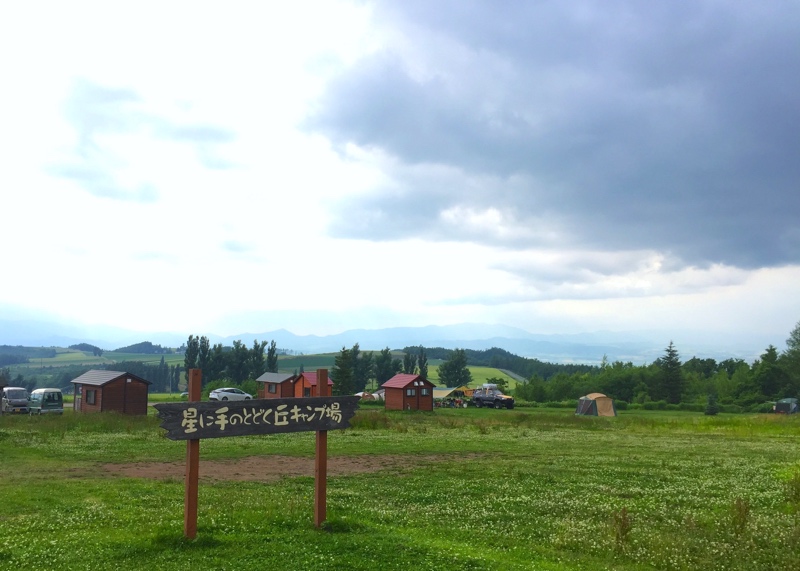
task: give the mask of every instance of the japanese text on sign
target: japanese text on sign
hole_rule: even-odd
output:
[[[321,397],[254,400],[222,403],[214,402],[162,403],[154,404],[162,420],[161,427],[168,431],[167,437],[176,440],[196,439],[258,434],[342,429],[349,427],[349,421],[355,413],[359,396],[339,396],[335,397]]]

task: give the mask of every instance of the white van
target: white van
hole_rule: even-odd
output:
[[[0,412],[5,413],[29,413],[29,408],[28,393],[25,388],[17,387],[4,387],[0,399]]]
[[[63,414],[63,396],[60,389],[50,388],[35,389],[30,395],[29,402],[29,411],[31,415],[36,414],[46,414],[48,413]]]

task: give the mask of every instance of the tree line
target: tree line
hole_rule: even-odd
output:
[[[559,373],[573,374],[577,373],[596,372],[597,366],[585,364],[570,364],[548,363],[535,358],[527,358],[513,354],[506,350],[495,347],[485,350],[457,349],[447,349],[439,347],[427,348],[428,355],[432,359],[438,359],[446,361],[452,358],[454,351],[460,351],[466,358],[471,366],[483,366],[510,371],[525,378],[530,378],[536,376],[546,380]],[[419,347],[406,347],[403,352],[415,352]]]
[[[173,349],[149,342],[149,341],[142,342],[116,349],[115,352],[126,353],[149,354],[169,354],[174,353]]]
[[[270,342],[254,340],[253,346],[249,348],[239,340],[234,340],[232,347],[225,347],[220,343],[211,345],[207,337],[190,335],[186,344],[184,358],[184,366],[186,371],[193,368],[201,368],[203,375],[203,386],[213,382],[226,380],[233,384],[240,384],[247,380],[257,378],[266,372],[278,372],[278,349],[274,340]]]
[[[346,395],[364,391],[372,381],[379,387],[398,373],[415,374],[427,377],[428,373],[428,359],[426,351],[423,347],[418,347],[413,351],[405,351],[402,359],[393,356],[390,349],[386,347],[377,353],[361,351],[360,347],[357,342],[352,348],[343,347],[334,360],[334,365],[331,371],[331,379],[333,383],[333,392],[337,395]]]
[[[548,379],[535,375],[517,386],[515,395],[518,399],[539,402],[575,400],[589,393],[599,392],[625,403],[663,403],[671,405],[691,404],[701,405],[711,400],[722,405],[731,405],[743,410],[761,410],[770,407],[770,403],[783,398],[797,398],[800,394],[800,322],[787,341],[787,350],[781,353],[772,344],[751,365],[741,359],[728,359],[718,362],[713,359],[692,358],[682,363],[677,349],[671,341],[663,355],[649,365],[635,366],[631,363],[616,362],[610,363],[604,358],[602,364],[593,371],[571,374],[561,372]]]

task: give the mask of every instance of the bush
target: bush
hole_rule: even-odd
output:
[[[766,403],[760,403],[754,404],[747,408],[747,412],[760,413],[773,413],[773,403],[768,402]]]
[[[716,397],[710,394],[708,397],[704,412],[705,415],[710,415],[712,416],[718,414],[720,408],[716,401]]]
[[[740,405],[731,404],[729,405],[722,405],[720,408],[720,412],[727,413],[742,413],[743,409]]]
[[[678,409],[683,411],[700,412],[704,412],[705,406],[701,403],[681,403],[678,405]]]
[[[645,410],[666,410],[668,404],[663,399],[659,401],[648,401],[642,404]]]
[[[615,399],[614,404],[616,409],[619,410],[626,410],[628,409],[630,405],[625,401],[616,401]]]

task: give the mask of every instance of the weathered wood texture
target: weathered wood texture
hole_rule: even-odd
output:
[[[185,490],[184,529],[184,536],[190,539],[195,539],[197,531],[197,524],[199,481],[199,467],[200,441],[196,439],[191,439],[186,442],[187,447],[186,455]],[[202,372],[199,368],[189,369],[188,397],[190,402],[195,403],[200,401],[202,382]]]
[[[323,431],[347,428],[358,407],[359,396],[337,396],[333,397],[322,397],[250,400],[244,401],[164,403],[154,404],[162,421],[160,426],[168,431],[166,436],[173,440],[183,440],[308,431]]]

